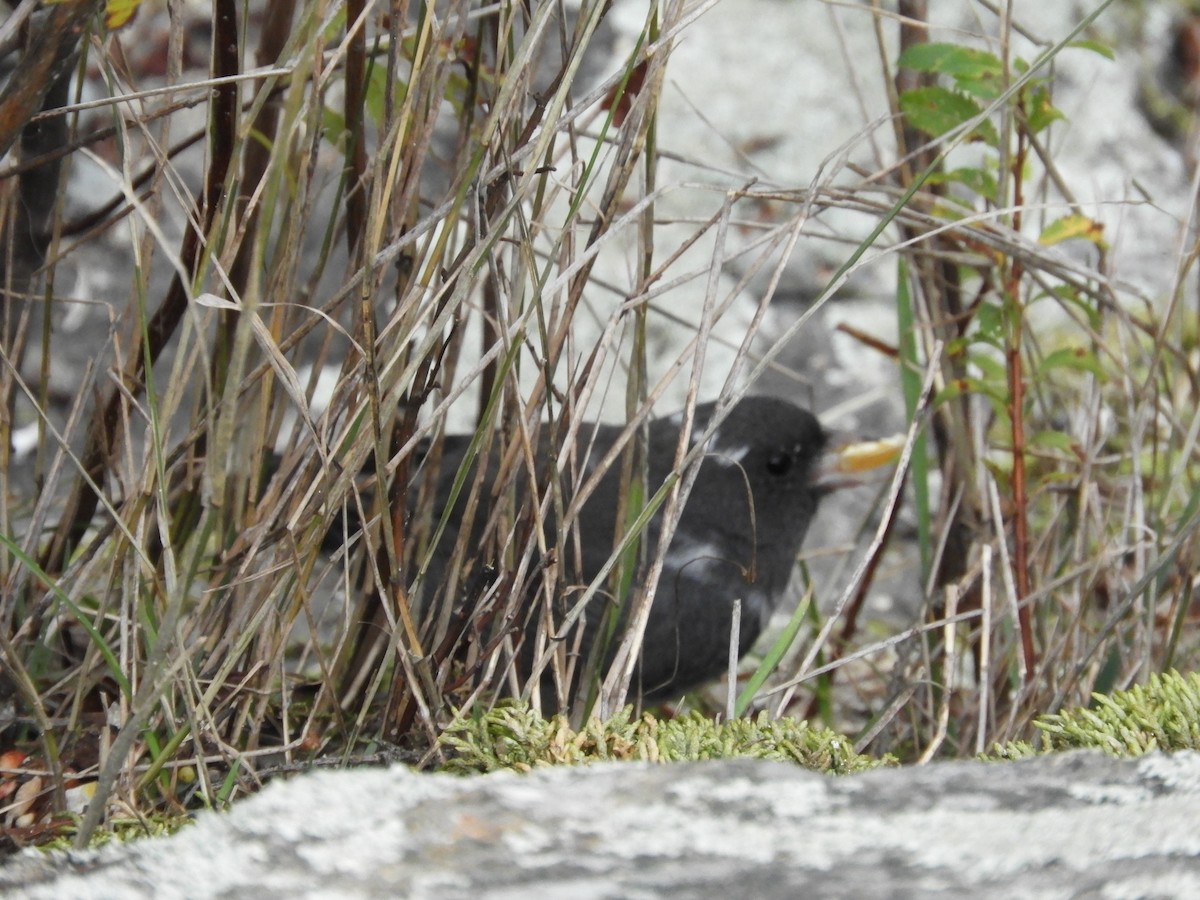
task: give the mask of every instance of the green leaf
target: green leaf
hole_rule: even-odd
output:
[[[982,198],[995,202],[997,198],[998,185],[994,175],[986,170],[970,167],[965,167],[942,173],[935,173],[928,179],[929,183],[958,183]]]
[[[1052,369],[1059,368],[1090,372],[1101,378],[1105,375],[1102,367],[1094,354],[1085,348],[1077,347],[1058,350],[1053,352],[1044,359],[1039,367],[1039,372],[1044,373]]]
[[[1075,455],[1076,450],[1074,441],[1069,435],[1059,431],[1046,430],[1037,432],[1027,437],[1027,446],[1037,448],[1060,451],[1071,456]]]
[[[324,137],[331,145],[340,146],[347,129],[344,116],[336,110],[327,105],[322,108],[322,124]]]
[[[966,395],[976,395],[984,397],[991,403],[994,412],[1002,418],[1007,418],[1007,399],[1005,395],[983,380],[970,377],[962,377],[952,381],[941,391],[937,394],[934,401],[935,405]]]
[[[901,68],[950,76],[963,91],[985,99],[994,99],[1002,92],[1004,67],[1001,61],[995,56],[985,51],[953,44],[926,43],[911,47],[902,54],[898,62]]]
[[[383,126],[386,103],[386,93],[388,85],[388,75],[386,66],[373,63],[368,69],[364,99],[367,112],[373,122],[379,127]],[[395,83],[394,102],[398,105],[403,103],[406,96],[407,83],[401,80]]]
[[[1111,61],[1116,61],[1115,53],[1109,45],[1093,40],[1078,40],[1070,43],[1066,46],[1070,47],[1089,50]]]
[[[950,339],[947,343],[945,352],[947,357],[953,359],[964,355],[972,343],[972,338],[968,336],[962,336]]]
[[[985,51],[950,43],[925,43],[912,46],[903,52],[898,61],[898,67],[910,70],[949,75],[956,78],[978,78],[992,76],[1003,73],[1003,64],[997,57]]]
[[[1101,316],[1094,297],[1070,285],[1059,285],[1051,288],[1049,295],[1062,303],[1073,306],[1086,316],[1089,324],[1093,328],[1099,328],[1101,324]],[[1038,296],[1038,300],[1043,298]]]
[[[982,379],[987,382],[1004,385],[1007,379],[1007,370],[1001,361],[987,354],[977,353],[970,355],[970,362],[980,371]]]
[[[979,307],[975,318],[977,329],[977,339],[997,347],[1002,347],[1005,324],[1004,323],[1003,310],[996,304],[984,304]]]
[[[1103,239],[1104,225],[1091,218],[1077,214],[1071,214],[1052,221],[1039,236],[1039,243],[1046,246],[1052,246],[1067,240],[1079,238],[1089,241],[1101,249],[1107,249],[1108,245]]]
[[[1026,112],[1030,130],[1035,134],[1039,133],[1055,121],[1066,118],[1061,111],[1054,107],[1050,100],[1050,91],[1044,87],[1039,87],[1029,95]]]
[[[944,88],[933,86],[903,92],[899,99],[900,110],[909,124],[934,137],[939,137],[952,131],[980,116],[983,109],[974,100],[963,94]],[[969,136],[973,140],[982,140],[993,146],[999,142],[994,128],[989,121],[983,120],[974,127]]]

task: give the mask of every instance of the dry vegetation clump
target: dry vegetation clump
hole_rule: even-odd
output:
[[[812,219],[833,206],[871,213],[880,224],[831,277],[818,307],[877,249],[897,265],[902,340],[893,352],[915,443],[894,497],[914,511],[926,598],[919,624],[883,637],[855,625],[899,507],[886,507],[836,610],[804,608],[764,669],[783,688],[739,705],[842,722],[835,703],[849,680],[870,714],[856,749],[916,760],[1034,736],[1033,718],[1195,660],[1196,456],[1196,327],[1185,294],[1196,260],[1180,259],[1177,292],[1163,303],[1138,303],[1105,277],[1104,229],[1054,180],[1052,66],[1066,39],[1020,61],[997,36],[939,45],[910,19],[877,21],[895,104],[894,154],[870,173],[847,167],[806,188],[746,185],[730,191],[683,243],[658,240],[657,204],[680,184],[659,184],[656,110],[674,44],[698,18],[694,6],[652,4],[632,45],[611,47],[608,2],[403,5],[291,2],[145,5],[127,31],[104,26],[95,3],[66,1],[4,25],[3,65],[21,67],[0,91],[3,328],[0,436],[0,745],[28,751],[1,784],[37,777],[40,799],[2,822],[13,842],[33,840],[60,823],[76,781],[93,785],[80,843],[120,804],[139,813],[223,804],[272,774],[316,759],[437,761],[439,738],[457,709],[486,707],[505,694],[546,700],[515,664],[532,584],[548,597],[570,582],[571,490],[564,480],[532,485],[557,524],[548,530],[531,503],[528,452],[544,434],[569,452],[604,399],[640,424],[663,392],[699,392],[715,329],[738,300],[709,278],[730,256],[729,226],[747,206],[776,215],[740,253],[771,274]],[[464,553],[498,561],[487,581],[420,604],[420,572],[441,523],[420,475],[464,422],[497,471],[459,484],[488,525]],[[650,504],[636,426],[622,455],[630,523]],[[629,680],[595,671],[587,696],[603,716],[622,709]],[[84,351],[62,317],[98,315],[103,339]],[[632,557],[593,592],[619,594],[648,560]],[[692,330],[664,359],[651,341],[667,323]],[[764,364],[739,346],[729,385]],[[629,282],[615,287],[596,272],[617,258]],[[677,264],[693,246],[712,248],[701,269]],[[33,433],[36,450],[19,459],[10,449],[15,435]],[[1058,310],[1052,331],[1030,323],[1045,306]],[[690,287],[689,308],[663,299]]]

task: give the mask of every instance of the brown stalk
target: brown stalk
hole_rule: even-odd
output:
[[[368,218],[366,173],[367,167],[365,125],[366,54],[366,21],[361,21],[365,5],[363,0],[347,0],[347,48],[345,68],[345,82],[344,115],[348,143],[345,168],[346,186],[346,236],[350,254],[363,251]]]
[[[110,389],[91,417],[80,458],[81,471],[51,541],[38,562],[46,572],[57,574],[89,526],[100,499],[91,485],[102,485],[108,455],[119,441],[118,426],[124,394],[136,396],[141,392],[147,367],[152,366],[175,331],[187,310],[189,288],[177,272],[164,299],[147,324],[145,340],[132,340],[129,360],[119,376],[120,383]],[[184,270],[192,274],[196,271],[202,253],[204,237],[208,234],[220,208],[225,179],[232,163],[232,141],[237,117],[237,91],[217,88],[210,112],[209,126],[213,142],[213,152],[199,200],[200,222],[186,229],[180,255]],[[223,59],[221,48],[214,46],[214,59]],[[219,8],[233,5],[232,0],[220,0]],[[227,16],[217,15],[220,31]],[[214,44],[219,42],[215,31]]]
[[[930,422],[943,479],[939,518],[945,545],[932,580],[934,598],[945,596],[942,588],[964,582],[981,506],[975,497],[970,438],[972,413],[966,396],[940,404]],[[921,241],[909,256],[915,290],[913,298],[924,302],[913,305],[925,321],[918,321],[922,338],[928,343],[935,339],[949,343],[967,332],[972,311],[963,298],[954,242],[941,235],[921,240],[923,231],[900,220],[900,227],[905,241]],[[938,149],[928,145],[928,137],[897,116],[898,151],[902,160],[899,170],[902,188],[908,186],[917,173],[936,163]],[[928,5],[926,0],[900,0],[897,11],[901,17],[899,52],[928,41]],[[934,83],[930,74],[900,70],[895,75],[893,103],[901,92]],[[961,362],[948,353],[942,358],[947,384],[961,376]],[[976,581],[959,603],[962,610],[977,610],[981,601]],[[930,616],[940,619],[939,598],[931,603]],[[943,192],[938,185],[923,188],[935,198]]]
[[[1023,263],[1019,258],[1008,258],[1005,276],[1005,295],[1011,309],[1010,326],[1006,335],[1006,354],[1012,446],[1012,477],[1014,542],[1012,563],[1017,592],[1018,620],[1023,658],[1024,680],[1027,687],[1034,682],[1037,662],[1033,640],[1030,604],[1023,601],[1031,595],[1029,562],[1028,501],[1026,487],[1026,446],[1024,426],[1025,388],[1021,347],[1024,331],[1024,313],[1022,297]],[[1023,187],[1023,173],[1027,151],[1023,130],[1018,130],[1016,150],[1010,169],[1013,180],[1013,231],[1020,234],[1022,225]]]

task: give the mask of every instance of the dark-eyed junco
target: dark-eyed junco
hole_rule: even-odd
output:
[[[744,653],[759,636],[788,588],[796,557],[824,489],[817,479],[818,461],[826,447],[826,434],[813,414],[783,399],[754,395],[736,403],[708,441],[700,469],[664,557],[662,572],[650,610],[634,686],[649,702],[677,697],[726,671],[735,600],[741,600],[739,652]],[[445,597],[447,576],[453,583],[451,603],[485,596],[480,580],[495,585],[505,564],[498,542],[483,540],[498,460],[492,453],[485,476],[476,483],[477,465],[462,467],[471,442],[469,437],[446,437],[432,507],[435,522],[445,515],[441,540],[423,556],[426,564],[419,607],[430,609],[430,598]],[[613,555],[621,480],[619,462],[604,473],[561,540],[555,533],[555,504],[543,522],[542,548],[524,598],[538,597],[537,580],[546,576],[548,560],[555,562],[557,614],[568,611]],[[622,433],[620,425],[585,426],[578,435],[573,464],[553,466],[557,458],[545,437],[534,454],[538,488],[531,493],[527,471],[515,494],[508,494],[508,522],[522,521],[514,510],[534,496],[544,497],[550,477],[560,478],[562,509],[568,509],[577,490]],[[682,420],[679,414],[653,420],[648,427],[648,497],[653,495],[673,471]],[[607,604],[626,602],[605,589],[584,609],[582,638],[577,642],[565,632],[555,635],[582,659],[592,650]],[[690,445],[703,436],[718,406],[707,402],[696,407]],[[661,507],[648,523],[640,541],[650,555],[657,547],[663,516]],[[468,516],[471,521],[469,541],[456,552]],[[513,629],[532,643],[532,626]],[[468,501],[475,483],[478,506]],[[450,509],[456,479],[459,493]]]

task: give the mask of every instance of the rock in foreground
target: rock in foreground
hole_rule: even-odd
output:
[[[463,778],[415,774],[400,768],[316,773],[272,785],[224,815],[206,814],[194,826],[168,838],[107,848],[94,854],[23,855],[0,869],[0,894],[18,890],[28,897],[206,897],[231,896],[588,897],[709,896],[861,898],[972,894],[974,898],[1200,896],[1200,832],[1194,823],[1200,797],[1200,754],[1154,755],[1126,762],[1084,752],[1002,764],[952,763],[832,778],[776,763],[749,761],[662,766],[620,764]]]

